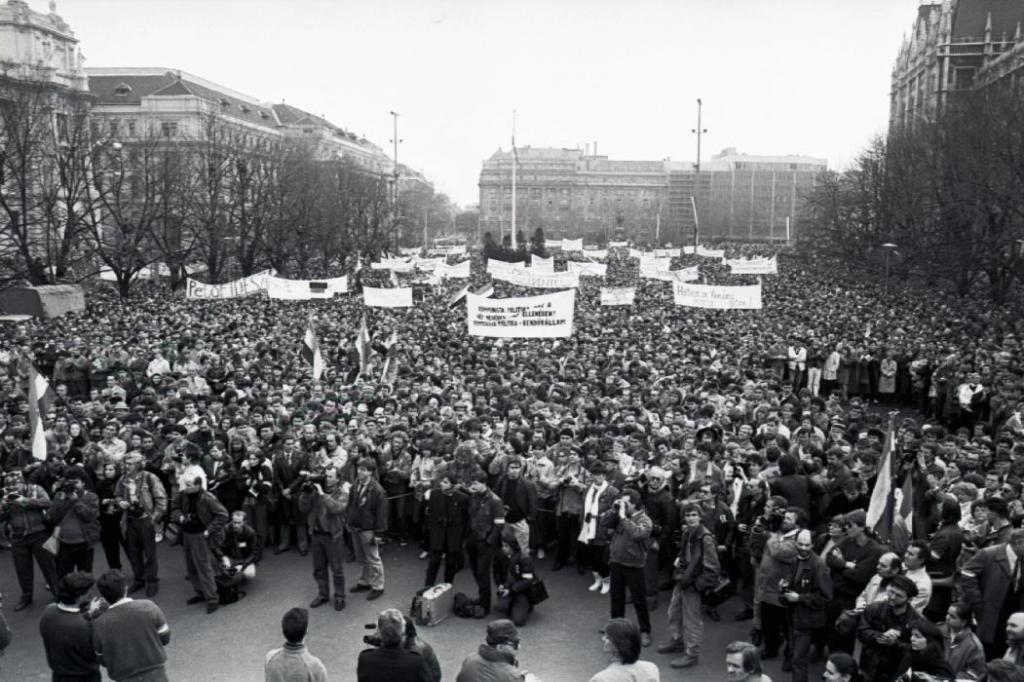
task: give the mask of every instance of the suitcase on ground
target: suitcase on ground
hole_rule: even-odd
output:
[[[453,612],[454,592],[452,583],[441,583],[423,591],[414,601],[412,617],[417,625],[433,626],[445,620]]]

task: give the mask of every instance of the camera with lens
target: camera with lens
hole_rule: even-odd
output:
[[[73,479],[60,479],[55,486],[54,493],[63,493],[66,495],[74,494],[78,492],[77,481]]]
[[[377,631],[377,624],[365,624],[363,628],[374,631],[370,634],[364,635],[363,642],[369,646],[378,647],[382,646],[382,641],[378,632]]]
[[[311,492],[315,490],[316,484],[324,484],[326,477],[322,474],[307,474],[302,476],[301,492]]]
[[[21,497],[22,493],[15,489],[9,488],[4,488],[3,493],[3,498],[5,502],[12,502],[16,500]]]

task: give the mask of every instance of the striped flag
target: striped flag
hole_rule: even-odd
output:
[[[467,284],[460,289],[452,298],[449,303],[449,307],[455,307],[458,303],[464,299],[469,291],[469,285]]]
[[[56,397],[44,375],[40,374],[33,364],[29,363],[29,416],[32,440],[32,455],[36,460],[47,460],[47,445],[44,430],[43,418],[49,411]]]
[[[484,285],[474,292],[475,295],[483,297],[491,297],[494,292],[494,287],[493,283],[489,283]]]
[[[365,371],[368,364],[370,340],[366,320],[365,312],[362,317],[360,327],[356,341],[356,348],[360,358],[360,372]]]
[[[913,487],[910,471],[906,475],[901,489],[894,489],[892,484],[894,472],[893,455],[894,428],[891,422],[886,436],[881,465],[879,469],[867,512],[867,527],[873,529],[881,541],[892,545],[895,552],[903,553],[913,536]]]
[[[902,488],[894,490],[893,507],[896,511],[893,521],[891,540],[893,550],[901,555],[905,552],[913,538],[913,485],[911,473],[908,471],[905,476]]]
[[[312,321],[310,321],[306,330],[301,351],[302,357],[311,365],[312,371],[312,376],[315,381],[319,380],[324,370],[324,362],[318,345],[318,341],[314,331]]]

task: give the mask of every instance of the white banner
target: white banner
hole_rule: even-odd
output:
[[[585,251],[585,255],[590,258],[595,259],[606,259],[608,256],[608,249],[593,249]]]
[[[609,248],[625,248],[629,245],[627,241],[611,241],[607,244]]]
[[[778,273],[778,269],[777,258],[773,257],[771,258],[759,258],[747,259],[725,260],[724,263],[730,267],[732,275],[774,275]]]
[[[505,279],[513,271],[525,269],[525,262],[510,263],[492,258],[488,260],[486,271],[494,278]]]
[[[531,265],[529,269],[537,273],[551,273],[555,272],[554,267],[555,263],[553,258],[545,258],[535,254],[531,259]]]
[[[446,257],[440,256],[442,257],[426,258],[414,258],[412,262],[413,266],[418,269],[429,272],[433,272],[439,267],[446,264]]]
[[[292,280],[270,276],[267,280],[267,292],[269,298],[280,300],[305,300],[330,298],[337,294],[344,294],[348,292],[348,276],[318,280]]]
[[[688,282],[697,280],[700,277],[698,265],[692,267],[679,270],[657,269],[659,270],[643,270],[639,273],[641,278],[652,279],[671,282]]]
[[[503,299],[484,298],[471,293],[467,295],[467,322],[469,334],[473,336],[508,338],[544,338],[567,337],[572,334],[575,297],[575,290],[570,290],[545,295]]]
[[[562,249],[562,239],[555,240],[549,239],[545,239],[545,248],[550,250],[551,249]]]
[[[186,281],[186,298],[190,300],[215,299],[225,299],[243,297],[266,291],[268,278],[272,275],[273,271],[268,269],[244,278],[218,285],[205,284],[189,278]]]
[[[534,273],[527,269],[525,270],[512,270],[504,277],[492,275],[495,279],[501,279],[515,285],[530,288],[566,289],[579,287],[579,272]]]
[[[404,256],[417,255],[421,252],[421,247],[399,247],[399,253]]]
[[[665,258],[680,257],[680,250],[673,248],[664,248],[662,249],[655,249],[654,252],[655,256],[659,258]]]
[[[587,276],[606,277],[607,265],[603,263],[568,261],[568,271],[577,273],[581,276]]]
[[[601,288],[600,293],[600,301],[602,306],[610,306],[633,305],[635,297],[635,287],[618,287],[616,288]]]
[[[583,251],[583,238],[573,240],[567,239],[562,239],[561,244],[562,251]]]
[[[696,248],[696,255],[704,257],[719,259],[723,258],[725,254],[725,250],[723,249],[719,250],[707,249],[699,244]]]
[[[680,248],[683,255],[693,255],[696,251],[696,247],[692,246],[684,246]]]
[[[429,253],[433,255],[454,256],[465,255],[466,251],[466,246],[463,244],[456,244],[443,246],[439,245],[434,246],[429,249]]]
[[[735,286],[705,285],[674,282],[673,287],[674,301],[676,305],[690,307],[725,310],[736,309],[762,309],[761,288],[760,284],[748,286]]]
[[[643,260],[645,256],[641,250],[633,248],[629,248],[628,252],[630,258],[640,259]]]
[[[383,288],[363,287],[364,299],[364,304],[368,307],[410,307],[413,305],[411,288]]]
[[[410,273],[414,271],[416,265],[410,260],[399,258],[393,258],[370,264],[371,269],[378,270],[390,270],[395,272]]]
[[[661,271],[666,271],[670,270],[671,263],[670,259],[657,258],[645,255],[639,258],[639,272],[641,277],[649,276],[647,274]]]
[[[454,265],[441,264],[434,273],[442,278],[463,279],[470,277],[470,261],[466,260]]]

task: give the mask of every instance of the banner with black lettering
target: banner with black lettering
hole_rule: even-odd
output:
[[[567,272],[533,273],[529,269],[509,271],[505,277],[491,275],[495,279],[501,279],[512,284],[528,288],[567,289],[566,288],[579,288],[579,272]]]
[[[271,276],[267,280],[267,292],[269,298],[279,300],[305,300],[330,298],[337,294],[344,294],[348,292],[348,276],[320,280],[293,280]]]
[[[273,270],[269,269],[249,276],[223,284],[206,284],[190,278],[186,278],[186,299],[191,300],[226,299],[244,297],[266,291],[267,287],[267,279],[273,275]]]
[[[440,278],[459,279],[466,279],[470,277],[470,261],[466,260],[454,265],[440,264],[434,273]]]
[[[602,306],[628,306],[634,304],[635,296],[635,287],[616,287],[614,288],[601,288],[600,293],[600,301]]]
[[[569,272],[577,273],[581,276],[587,276],[606,277],[607,265],[595,262],[587,262],[569,261],[567,264]]]
[[[724,258],[725,253],[725,249],[708,249],[700,245],[696,246],[696,255],[709,258],[720,259]]]
[[[731,274],[738,275],[774,275],[778,274],[778,265],[776,257],[766,258],[738,259],[732,260],[727,259],[723,262],[731,268]]]
[[[699,308],[725,310],[754,310],[762,308],[762,298],[761,285],[738,286],[708,285],[674,282],[673,287],[674,303],[681,306]]]
[[[496,279],[503,279],[512,271],[525,269],[525,262],[520,262],[510,263],[492,258],[488,260],[486,271]]]
[[[364,304],[368,307],[385,307],[389,308],[400,307],[410,307],[413,305],[411,288],[383,288],[363,287],[364,299]]]
[[[555,263],[553,258],[545,258],[536,254],[531,257],[530,270],[536,273],[551,273],[555,272],[554,267]]]
[[[567,337],[572,334],[575,299],[575,289],[545,295],[502,299],[484,298],[471,293],[466,295],[468,333],[473,336],[505,338],[550,338]]]

